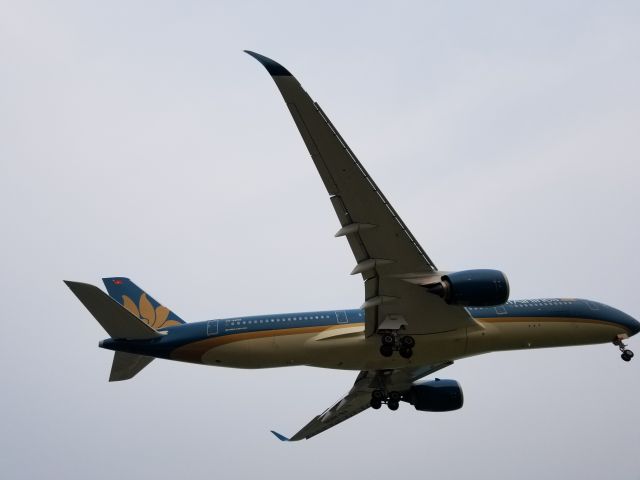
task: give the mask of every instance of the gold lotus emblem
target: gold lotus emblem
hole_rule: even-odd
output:
[[[137,317],[155,329],[167,327],[181,324],[174,320],[167,320],[170,313],[169,309],[161,305],[156,308],[155,309],[148,299],[146,294],[142,293],[138,307],[132,299],[125,295],[123,295],[123,301],[124,307]]]

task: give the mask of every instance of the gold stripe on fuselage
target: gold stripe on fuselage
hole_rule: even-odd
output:
[[[352,328],[357,325],[363,325],[363,323],[354,324],[354,323],[349,324],[331,325],[268,330],[240,333],[220,336],[199,340],[177,348],[171,354],[171,359],[182,361],[200,363],[204,354],[211,349],[223,345],[231,343],[255,339],[279,336],[296,335],[301,335],[322,332],[329,330]]]
[[[216,364],[244,368],[272,367],[297,364],[350,369],[377,368],[398,368],[408,365],[454,360],[469,356],[493,351],[590,344],[611,341],[620,333],[631,333],[622,325],[604,320],[570,317],[498,317],[477,318],[484,328],[468,332],[464,329],[440,334],[414,335],[416,346],[412,360],[405,360],[396,355],[388,360],[378,354],[379,340],[375,337],[366,340],[364,333],[364,323],[357,323],[291,328],[238,333],[210,337],[177,348],[171,354],[172,359],[186,362]],[[331,331],[345,331],[344,335],[336,332]]]
[[[477,321],[491,323],[527,323],[531,324],[554,323],[586,323],[607,325],[624,329],[626,334],[632,334],[631,330],[625,326],[618,323],[604,320],[570,317],[546,317],[542,316],[524,317],[496,317],[476,318]]]

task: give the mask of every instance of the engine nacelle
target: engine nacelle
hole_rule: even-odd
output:
[[[439,412],[450,411],[460,409],[463,405],[463,395],[462,390],[457,381],[453,380],[436,379],[412,385],[405,399],[414,406],[416,410],[422,411]]]
[[[497,270],[483,269],[476,269],[450,273],[442,276],[440,282],[425,285],[428,291],[441,297],[450,305],[478,307],[502,305],[507,302],[509,297],[509,285],[505,274]]]

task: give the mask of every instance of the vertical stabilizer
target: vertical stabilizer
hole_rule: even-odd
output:
[[[179,316],[166,307],[162,305],[139,287],[128,278],[124,277],[111,277],[102,279],[110,296],[137,317],[153,328],[158,329],[182,324],[186,323]]]

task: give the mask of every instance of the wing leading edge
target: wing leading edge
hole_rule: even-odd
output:
[[[357,262],[351,274],[362,274],[365,286],[365,300],[362,307],[365,311],[365,332],[367,336],[374,335],[386,319],[400,320],[406,327],[406,334],[431,334],[478,326],[463,308],[448,305],[439,298],[426,292],[420,284],[419,278],[438,275],[436,267],[343,139],[318,104],[314,102],[288,70],[273,60],[251,51],[246,51],[265,67],[280,91],[328,192],[341,226],[335,236],[345,236]]]

